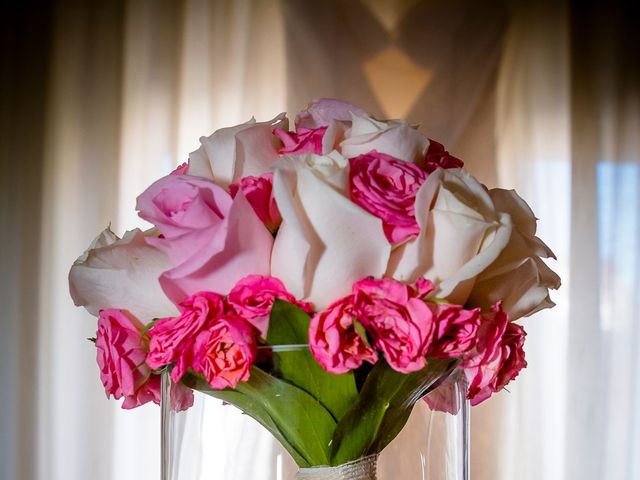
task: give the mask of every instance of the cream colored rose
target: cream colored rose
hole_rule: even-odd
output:
[[[126,310],[144,323],[149,322],[154,318],[178,315],[178,310],[161,290],[158,279],[161,274],[172,267],[168,257],[163,253],[145,242],[145,234],[139,229],[126,232],[122,239],[118,238],[108,227],[94,240],[86,251],[74,262],[69,274],[69,285],[71,296],[76,306],[84,306],[95,317],[101,309],[114,308]]]
[[[553,253],[536,235],[536,218],[526,202],[513,190],[493,189],[488,192],[497,210],[510,214],[513,224],[513,232],[507,245],[495,261],[478,276],[467,303],[470,306],[486,309],[498,301],[502,301],[503,308],[509,315],[510,321],[524,316],[528,316],[542,309],[553,307],[554,303],[549,299],[549,289],[556,289],[560,287],[560,278],[540,258],[555,258]]]
[[[346,191],[347,161],[335,152],[330,156],[308,155],[282,158],[276,165],[274,176],[274,192],[283,220],[274,244],[271,261],[271,274],[284,282],[289,291],[299,298],[313,302],[319,311],[337,299],[349,294],[354,282],[369,275],[380,277],[384,272],[390,255],[390,246],[383,232],[381,221],[363,210],[348,199]]]
[[[433,281],[437,288],[436,294],[458,304],[465,304],[478,275],[494,262],[505,247],[511,235],[512,226],[510,216],[497,210],[486,189],[474,178],[463,169],[438,169],[430,175],[416,196],[416,219],[420,227],[419,236],[396,248],[392,253],[387,273],[400,281],[413,282],[421,275]]]
[[[288,129],[288,120],[283,113],[268,122],[256,122],[254,118],[243,124],[218,130],[208,137],[200,137],[201,147],[189,155],[189,175],[197,176],[213,180],[219,185],[226,188],[232,183],[245,176],[258,176],[267,172],[278,157],[278,140],[273,134],[274,129]]]
[[[351,127],[346,133],[345,138],[342,142],[340,148],[343,155],[347,158],[352,158],[375,150],[402,160],[419,164],[423,162],[425,153],[429,145],[429,140],[416,129],[403,120],[378,121],[370,117],[361,116],[351,113],[352,120]]]

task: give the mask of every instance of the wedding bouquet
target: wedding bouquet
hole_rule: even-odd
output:
[[[356,106],[336,100],[317,99],[295,117],[295,131],[290,131],[284,113],[267,122],[250,122],[216,131],[176,170],[152,184],[137,199],[138,216],[154,225],[152,229],[127,231],[121,239],[106,228],[72,266],[69,277],[72,299],[99,319],[95,342],[101,379],[108,396],[124,398],[123,409],[160,401],[160,373],[169,372],[178,389],[172,400],[178,410],[190,407],[196,389],[236,406],[271,431],[301,468],[336,466],[376,456],[401,430],[415,404],[456,370],[464,372],[468,382],[467,397],[474,406],[505,387],[526,365],[523,348],[525,331],[515,320],[552,306],[547,289],[560,287],[559,277],[540,259],[554,254],[536,235],[536,217],[514,190],[488,189],[463,169],[463,162],[404,120],[378,121]],[[435,407],[451,411],[445,395]]]

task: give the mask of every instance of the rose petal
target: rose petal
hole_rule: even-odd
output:
[[[101,309],[114,308],[126,310],[145,323],[154,318],[175,315],[178,311],[162,291],[158,279],[163,272],[172,266],[169,259],[164,253],[146,243],[144,233],[138,229],[127,232],[120,241],[109,229],[108,228],[95,239],[90,248],[73,265],[69,274],[69,282],[70,292],[75,305],[84,307],[96,317]]]
[[[373,119],[352,114],[352,127],[346,138],[341,144],[341,152],[347,159],[371,152],[372,150],[392,156],[402,160],[419,164],[423,161],[425,152],[429,144],[428,139],[418,131],[405,122],[395,120],[387,122],[381,122]]]
[[[419,236],[402,245],[393,252],[387,273],[402,281],[413,282],[419,276],[425,276],[436,284],[436,295],[447,298],[451,303],[464,304],[470,292],[475,278],[495,260],[508,242],[512,229],[509,215],[495,212],[491,199],[481,185],[465,171],[458,169],[444,170],[440,169],[431,174],[416,196],[416,218],[421,229]]]
[[[269,275],[269,261],[274,238],[257,216],[243,194],[238,192],[224,221],[224,228],[227,234],[222,245],[219,236],[212,237],[210,243],[190,257],[187,261],[164,273],[159,279],[165,293],[176,303],[203,289],[223,294],[228,293],[238,280],[250,274]]]
[[[380,220],[359,208],[306,164],[300,162],[280,165],[276,170],[274,180],[274,193],[283,217],[283,223],[276,238],[272,258],[272,274],[281,279],[295,296],[313,302],[319,310],[324,308],[335,300],[349,293],[352,284],[357,280],[368,275],[381,276],[389,256],[390,246],[385,237]]]
[[[328,126],[336,121],[347,122],[351,120],[350,114],[353,113],[367,118],[368,114],[358,107],[350,103],[335,99],[327,98],[318,98],[311,101],[306,110],[301,111],[296,117],[295,124],[297,128],[308,128],[310,129]]]
[[[265,122],[256,122],[254,118],[243,124],[218,130],[208,137],[200,137],[201,147],[189,155],[189,174],[196,176],[200,176],[214,181],[225,188],[240,178],[248,175],[257,176],[266,173],[271,165],[278,157],[275,138],[272,133],[275,128],[288,129],[288,120],[283,112],[272,120]]]

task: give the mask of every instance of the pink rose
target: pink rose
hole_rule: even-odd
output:
[[[325,310],[314,315],[311,321],[309,329],[309,343],[312,354],[324,369],[330,373],[341,374],[359,367],[365,361],[373,364],[377,362],[378,356],[376,352],[368,346],[366,342],[356,330],[354,323],[355,315],[353,304],[354,296],[350,295],[333,303]]]
[[[273,194],[273,173],[270,172],[257,177],[250,176],[241,178],[238,183],[235,183],[230,186],[230,193],[233,199],[235,197],[240,189],[257,215],[269,230],[273,232],[277,230],[281,223],[282,219]]]
[[[523,328],[519,325],[509,322],[508,317],[499,304],[493,307],[491,317],[484,320],[480,327],[478,343],[475,354],[470,355],[462,364],[469,383],[468,397],[474,406],[489,398],[492,394],[500,391],[512,380],[518,375],[519,371],[527,365],[523,349],[524,339],[526,334]]]
[[[451,168],[461,168],[465,165],[463,161],[451,155],[445,149],[443,145],[433,140],[429,139],[429,145],[425,157],[425,163],[424,168],[429,174],[438,168],[442,168],[446,169]]]
[[[240,317],[232,315],[226,315],[217,318],[203,331],[197,336],[193,350],[193,362],[192,366],[195,371],[202,374],[213,389],[235,388],[239,382],[248,380],[250,375],[250,369],[256,358],[256,341],[254,328],[248,322]]]
[[[161,233],[160,237],[147,238],[147,242],[166,252],[174,267],[161,275],[159,281],[166,295],[177,304],[195,293],[204,289],[226,294],[240,278],[250,274],[268,274],[273,237],[255,213],[244,194],[237,194],[234,199],[222,188],[206,179],[184,175],[169,175],[157,181],[138,197],[137,206],[140,217],[154,224]]]
[[[161,400],[161,375],[152,374],[146,382],[140,386],[135,395],[130,397],[125,397],[125,400],[122,405],[122,409],[132,409],[152,401],[154,403],[159,405]]]
[[[194,395],[193,390],[179,382],[172,383],[171,382],[170,393],[171,410],[178,412],[186,410],[194,405]]]
[[[98,327],[96,335],[97,360],[100,370],[100,377],[108,397],[112,395],[116,399],[124,398],[122,408],[131,409],[151,401],[159,404],[160,400],[159,376],[152,375],[151,369],[144,363],[147,355],[147,345],[141,333],[143,326],[139,321],[122,310],[114,309],[104,309],[99,312]]]
[[[416,296],[416,290],[409,286],[389,278],[380,279],[366,278],[355,283],[353,287],[354,299],[354,308],[356,315],[372,338],[374,346],[383,353],[390,366],[399,372],[408,373],[422,369],[426,364],[425,356],[435,328],[433,314],[425,302]]]
[[[274,130],[274,133],[282,142],[284,146],[277,151],[281,154],[299,154],[308,153],[323,154],[323,138],[328,127],[322,127],[311,129],[301,127],[295,132],[290,132],[279,129]]]
[[[313,308],[311,304],[306,302],[298,302],[294,296],[287,291],[283,283],[276,278],[272,277],[256,275],[251,275],[242,279],[236,284],[227,297],[227,303],[232,310],[238,315],[247,320],[257,328],[263,336],[266,335],[271,309],[276,298],[278,298],[297,305],[307,312],[311,312]]]
[[[170,175],[186,175],[188,174],[189,166],[188,162],[184,162],[173,170]]]
[[[391,243],[400,243],[407,239],[418,235],[420,228],[415,217],[415,205],[416,193],[427,178],[427,174],[414,164],[397,159],[385,154],[375,151],[350,159],[350,194],[353,201],[365,210],[382,220],[385,234]]]
[[[496,387],[498,391],[505,387],[510,381],[516,378],[520,371],[528,365],[525,359],[524,344],[526,333],[522,326],[513,322],[509,322],[502,340],[502,346],[503,362],[497,376]]]
[[[313,129],[321,127],[326,127],[335,122],[351,122],[351,113],[366,117],[369,115],[360,108],[350,103],[335,99],[325,98],[319,98],[311,101],[306,109],[302,111],[296,116],[295,123],[298,130],[301,128]]]
[[[429,349],[428,355],[437,358],[453,358],[460,357],[475,347],[478,329],[480,324],[480,309],[466,310],[458,305],[441,304],[431,303],[429,305],[435,317],[435,322],[436,326],[433,341]]]
[[[432,411],[436,411],[448,413],[455,415],[459,412],[463,400],[460,389],[461,386],[458,382],[458,376],[462,374],[456,369],[439,385],[433,390],[428,393],[423,399],[428,406]],[[466,395],[466,391],[463,393]]]
[[[146,361],[151,368],[158,369],[166,365],[176,362],[176,366],[172,369],[172,378],[174,382],[178,381],[186,371],[191,361],[191,348],[198,333],[204,329],[207,323],[224,313],[224,298],[219,294],[208,292],[200,292],[180,304],[181,314],[177,317],[171,317],[158,320],[149,331],[150,339],[150,351]]]
[[[415,296],[423,299],[427,296],[433,293],[435,289],[435,285],[429,280],[423,277],[419,277],[414,283],[413,288],[415,292]]]

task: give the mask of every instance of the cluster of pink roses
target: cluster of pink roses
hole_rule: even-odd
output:
[[[178,382],[188,369],[203,375],[213,389],[235,388],[239,381],[246,381],[249,377],[249,371],[255,360],[257,343],[260,336],[266,336],[270,311],[276,298],[290,302],[309,312],[313,307],[305,302],[299,302],[289,293],[281,282],[275,278],[252,275],[244,278],[237,283],[227,296],[211,292],[200,292],[180,303],[181,315],[161,319],[155,322],[149,333],[151,337],[149,353],[146,359],[146,364],[155,369],[174,364],[171,375],[174,382]]]
[[[205,291],[199,292],[179,304],[180,315],[157,319],[146,332],[138,320],[123,310],[107,309],[100,310],[96,338],[101,379],[107,393],[117,399],[124,397],[123,409],[134,408],[150,401],[160,402],[160,377],[154,371],[173,364],[170,377],[177,383],[188,370],[201,374],[214,389],[235,388],[238,382],[249,379],[249,371],[255,360],[258,339],[266,334],[270,311],[276,298],[293,303],[309,313],[312,309],[311,304],[297,301],[276,278],[251,275],[240,280],[227,296]],[[174,401],[174,408],[180,410],[187,408],[193,403],[193,396],[187,388],[180,392],[179,387],[175,395],[183,395]]]
[[[328,372],[339,374],[359,367],[363,362],[376,363],[381,351],[390,366],[399,372],[408,373],[420,370],[426,366],[428,357],[442,359],[459,359],[470,384],[468,397],[474,405],[486,399],[493,393],[499,391],[525,367],[523,345],[525,333],[521,326],[509,322],[508,317],[499,304],[494,306],[490,315],[482,315],[479,308],[470,309],[429,298],[434,289],[433,283],[421,278],[412,286],[387,278],[379,279],[367,278],[354,283],[351,294],[335,302],[312,318],[309,334],[310,349],[318,361]]]
[[[139,216],[153,224],[151,231],[132,230],[119,239],[107,228],[70,269],[70,289],[74,302],[100,318],[97,339],[102,380],[108,393],[124,398],[127,407],[158,399],[158,376],[152,370],[172,364],[174,381],[190,370],[203,375],[213,388],[233,387],[248,377],[259,339],[265,335],[274,297],[293,302],[311,314],[312,303],[318,310],[311,320],[310,347],[324,369],[338,374],[383,357],[396,370],[407,373],[421,369],[429,358],[459,358],[470,383],[469,395],[475,403],[503,387],[525,364],[522,346],[525,332],[511,321],[551,306],[547,289],[559,287],[559,277],[540,259],[554,255],[536,235],[536,218],[524,201],[513,191],[486,188],[462,168],[463,163],[404,120],[377,120],[356,106],[333,99],[316,100],[295,118],[295,131],[290,131],[284,113],[267,122],[252,121],[217,131],[201,140],[201,147],[190,154],[188,162],[151,185],[136,199]]]
[[[407,285],[389,278],[378,279],[366,278],[354,283],[351,294],[335,302],[312,317],[309,329],[309,344],[312,353],[325,370],[338,375],[360,367],[363,362],[377,363],[380,351],[391,367],[400,372],[409,373],[425,368],[428,358],[459,359],[470,384],[469,397],[475,405],[503,388],[526,364],[523,351],[524,329],[510,322],[498,304],[489,315],[482,316],[479,309],[469,309],[428,298],[434,289],[432,282],[420,278],[414,285]],[[172,365],[171,378],[177,383],[188,370],[202,375],[213,389],[235,388],[239,382],[248,380],[260,339],[266,336],[270,312],[276,298],[293,303],[308,313],[313,312],[310,303],[297,301],[278,279],[271,277],[249,276],[239,281],[227,296],[205,291],[198,293],[180,303],[180,315],[156,320],[146,334],[138,320],[123,310],[105,309],[100,311],[96,339],[101,378],[107,392],[117,399],[124,397],[123,408],[132,408],[151,401],[160,401],[160,377],[153,371]],[[193,402],[193,396],[184,388],[183,397],[174,403],[174,409],[188,408]]]

